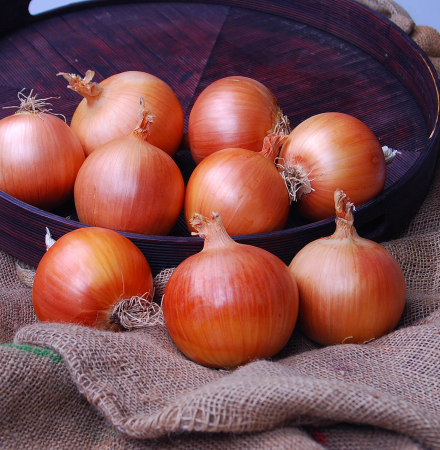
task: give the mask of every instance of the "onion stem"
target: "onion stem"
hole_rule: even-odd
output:
[[[235,242],[228,234],[220,217],[219,213],[212,212],[211,218],[209,218],[197,213],[196,212],[190,220],[191,226],[198,230],[190,234],[198,236],[205,239],[204,249],[209,249],[221,246],[226,246],[235,244]]]
[[[336,228],[335,233],[328,239],[343,239],[351,237],[357,237],[358,235],[356,230],[353,224],[354,220],[353,216],[353,212],[355,209],[354,203],[350,202],[348,197],[341,189],[337,189],[334,194],[336,214]]]
[[[56,76],[63,76],[69,83],[68,88],[73,90],[81,95],[89,101],[92,101],[100,96],[103,92],[103,88],[96,82],[92,82],[95,72],[88,69],[83,79],[79,75],[60,72]]]
[[[151,126],[156,116],[145,108],[145,100],[141,95],[140,100],[140,104],[141,106],[138,114],[139,122],[137,126],[133,131],[133,134],[141,138],[142,139],[147,140],[150,133]]]

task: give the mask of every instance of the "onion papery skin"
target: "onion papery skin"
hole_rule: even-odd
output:
[[[150,110],[156,117],[151,129],[150,143],[173,156],[178,148],[182,139],[184,122],[181,105],[174,91],[163,81],[153,75],[138,71],[121,72],[112,76],[99,83],[103,92],[95,97],[84,98],[79,104],[72,118],[70,126],[79,138],[88,157],[96,148],[111,140],[128,135],[138,124],[139,97],[144,96],[146,110]]]
[[[33,285],[32,296],[35,313],[40,321],[78,324],[103,329],[118,329],[110,320],[114,305],[122,299],[153,293],[153,277],[147,260],[138,248],[129,240],[115,231],[92,227],[77,229],[62,236],[45,254],[38,265]]]
[[[19,112],[0,120],[0,189],[17,199],[44,210],[49,211],[64,203],[72,197],[75,180],[78,172],[85,159],[85,155],[79,140],[66,123],[57,116],[41,112],[37,114],[26,112]]]
[[[298,210],[300,214],[311,221],[318,221],[334,216],[334,201],[333,196],[336,189],[342,189],[357,206],[373,198],[383,190],[386,180],[386,163],[380,142],[371,130],[361,121],[354,117],[347,114],[331,112],[316,115],[299,124],[291,133],[281,149],[279,157],[283,166],[296,165],[302,168],[303,173],[308,175],[313,191],[298,197]]]
[[[198,213],[204,216],[209,216],[212,211],[219,212],[228,235],[242,235],[271,232],[283,229],[287,221],[289,210],[289,196],[283,179],[270,159],[259,153],[244,149],[235,148],[222,150],[208,156],[194,170],[188,182],[185,197],[184,212],[188,228],[193,231],[190,221],[194,214]]]
[[[278,102],[272,92],[259,82],[250,78],[239,76],[231,76],[215,81],[204,90],[196,100],[189,116],[188,135],[191,153],[194,160],[197,164],[207,156],[217,151],[229,148],[241,148],[259,152],[262,148],[264,138],[273,131],[279,119],[282,115]]]
[[[205,241],[205,247],[201,252],[186,259],[175,269],[166,286],[162,302],[165,323],[172,339],[179,349],[190,359],[204,366],[220,368],[233,368],[261,358],[269,358],[282,349],[290,337],[296,322],[298,310],[298,293],[295,281],[285,264],[274,255],[260,248],[235,243],[231,238],[230,242]]]
[[[328,345],[346,343],[363,343],[388,333],[395,328],[401,317],[405,306],[406,292],[406,285],[403,272],[395,258],[382,246],[372,241],[359,237],[354,227],[347,233],[347,224],[340,223],[341,219],[337,218],[337,229],[332,236],[316,240],[303,247],[293,259],[289,267],[296,280],[299,291],[299,304],[298,327],[309,338],[321,344]]]
[[[128,136],[111,141],[97,149],[88,157],[78,173],[74,191],[75,205],[79,220],[86,224],[126,232],[150,235],[167,235],[173,227],[182,209],[185,190],[182,174],[174,161],[170,156],[133,133]]]

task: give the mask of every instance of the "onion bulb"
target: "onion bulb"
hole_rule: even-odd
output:
[[[233,368],[258,358],[269,358],[281,350],[290,337],[296,322],[298,310],[298,293],[295,281],[287,266],[278,257],[258,247],[236,243],[228,236],[218,214],[213,213],[210,219],[195,213],[191,226],[198,230],[197,234],[205,239],[203,250],[183,261],[173,272],[165,288],[162,304],[162,308],[166,326],[172,339],[179,349],[190,359],[200,364],[211,367]]]
[[[279,148],[278,144],[269,146],[269,141],[266,136],[264,149],[259,153],[248,150],[236,148],[221,150],[210,155],[197,166],[190,177],[186,190],[184,207],[185,217],[189,229],[193,231],[190,223],[193,216],[196,212],[207,217],[213,210],[219,213],[226,230],[229,235],[264,233],[283,229],[287,221],[290,205],[288,192],[284,181],[274,164]]]
[[[311,242],[301,249],[293,259],[289,267],[297,282],[299,293],[299,309],[298,324],[303,333],[313,340],[324,345],[347,343],[362,343],[378,337],[393,330],[397,324],[404,310],[406,295],[406,286],[403,272],[395,258],[382,246],[372,241],[359,237],[353,225],[353,204],[342,190],[336,190],[334,196],[336,207],[336,231],[332,236]]]
[[[103,329],[135,328],[139,323],[147,322],[147,317],[155,310],[152,302],[153,288],[153,277],[147,260],[138,248],[129,240],[115,231],[93,227],[77,229],[64,235],[53,244],[44,255],[37,268],[32,289],[32,297],[35,313],[40,321],[72,323]]]
[[[32,90],[27,97],[20,90],[18,97],[21,103],[16,113],[1,120],[0,125],[0,189],[13,197],[36,207],[49,211],[65,202],[72,197],[74,185],[77,173],[85,159],[85,154],[77,137],[65,122],[47,108],[52,105],[47,102],[48,98],[44,99],[37,99],[37,95],[32,96]]]
[[[312,221],[317,221],[334,216],[334,191],[342,188],[357,206],[373,198],[383,190],[386,179],[386,163],[381,144],[369,127],[355,117],[343,113],[329,112],[312,116],[300,124],[292,131],[281,149],[278,162],[280,170],[289,186],[292,201],[297,201],[298,209],[301,215]]]
[[[250,78],[239,76],[230,76],[216,81],[209,85],[200,95],[195,102],[190,114],[188,126],[188,136],[192,157],[197,164],[211,153],[228,148],[241,148],[259,152],[262,147],[264,138],[269,134],[290,134],[289,120],[283,114],[275,97],[269,89],[259,82]]]
[[[161,149],[172,156],[176,151],[181,141],[183,133],[183,113],[179,100],[171,88],[163,81],[153,75],[137,71],[131,71],[119,73],[108,78],[98,84],[92,81],[95,72],[88,70],[84,78],[74,74],[60,73],[69,83],[68,87],[84,97],[78,106],[71,120],[71,128],[76,133],[80,140],[87,156],[99,146],[109,141],[126,135],[132,131],[137,124],[137,117],[139,97],[143,96],[145,100],[145,106],[157,117],[152,128],[151,144]]]
[[[185,189],[182,174],[173,159],[166,153],[148,142],[151,123],[154,118],[146,109],[142,97],[139,113],[139,124],[129,135],[113,140],[97,148],[86,160],[78,174],[74,190],[75,205],[79,220],[85,224],[127,232],[154,235],[167,235],[175,224],[182,209]]]

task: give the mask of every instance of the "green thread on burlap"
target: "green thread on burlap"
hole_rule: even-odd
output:
[[[1,344],[1,346],[13,348],[32,353],[38,356],[47,357],[56,362],[62,362],[62,357],[58,353],[50,349],[42,348],[34,346],[21,344],[16,344],[9,343],[5,344]]]

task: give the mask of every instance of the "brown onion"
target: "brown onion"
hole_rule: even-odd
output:
[[[185,218],[189,229],[193,230],[190,223],[195,212],[208,217],[213,210],[219,213],[226,230],[229,235],[264,233],[283,229],[287,221],[289,210],[289,195],[283,179],[275,167],[274,160],[278,152],[278,142],[274,145],[269,145],[268,138],[265,138],[265,147],[259,153],[243,149],[235,148],[218,151],[204,159],[194,170],[189,180],[186,191],[184,206]]]
[[[167,235],[173,227],[182,209],[185,189],[182,175],[177,165],[169,155],[148,142],[150,129],[153,118],[146,109],[141,98],[139,126],[127,136],[113,140],[96,149],[86,160],[78,174],[74,191],[75,204],[79,220],[85,224],[127,232],[154,235]]]
[[[150,143],[172,156],[176,151],[181,141],[183,133],[183,113],[179,100],[171,88],[164,82],[153,75],[137,71],[131,71],[119,73],[108,78],[98,84],[92,81],[95,72],[89,70],[84,78],[74,74],[60,73],[69,83],[69,88],[77,92],[84,97],[78,106],[72,118],[71,127],[79,138],[87,156],[99,146],[109,141],[129,134],[137,126],[139,97],[143,96],[145,100],[145,106],[157,117],[152,128],[152,134]]]
[[[216,81],[209,85],[200,95],[195,102],[190,114],[188,128],[188,135],[191,153],[194,160],[197,164],[211,153],[228,148],[240,148],[260,152],[262,147],[264,138],[269,134],[288,134],[290,130],[288,120],[283,114],[276,99],[270,90],[259,82],[250,78],[239,76],[230,76]]]
[[[305,217],[314,222],[334,216],[334,193],[337,188],[344,190],[357,206],[373,198],[383,190],[386,179],[386,163],[382,147],[374,133],[361,121],[350,115],[334,112],[329,112],[316,115],[304,121],[293,130],[281,149],[279,157],[279,167],[290,187],[291,199],[298,202],[298,211]]]
[[[281,350],[288,340],[296,323],[298,308],[298,295],[296,283],[287,266],[279,258],[263,249],[234,242],[225,231],[219,215],[214,213],[210,219],[195,214],[192,225],[205,240],[204,247],[200,253],[190,256],[175,269],[166,286],[162,302],[162,307],[166,326],[171,337],[177,346],[187,357],[200,364],[212,367],[222,367],[233,368],[258,358],[269,358]]]
[[[21,90],[18,96],[21,104],[16,113],[1,120],[0,125],[0,189],[12,196],[29,204],[48,211],[62,204],[72,197],[74,185],[77,173],[85,159],[85,154],[77,137],[63,120],[48,109],[48,99],[39,99],[31,93],[26,97]]]
[[[305,246],[293,259],[289,267],[297,282],[299,291],[299,309],[298,324],[300,328],[308,337],[321,344],[362,343],[378,337],[393,330],[397,324],[404,310],[406,294],[406,286],[403,272],[395,258],[382,246],[372,241],[359,237],[353,225],[352,204],[342,190],[337,190],[334,195],[336,206],[336,231],[332,236],[314,241]]]
[[[92,227],[77,229],[64,235],[51,246],[41,260],[37,268],[33,285],[32,297],[35,313],[40,321],[72,323],[105,329],[135,328],[138,322],[147,322],[145,316],[149,316],[153,307],[152,299],[153,291],[153,277],[147,260],[138,248],[129,240],[115,231]]]

